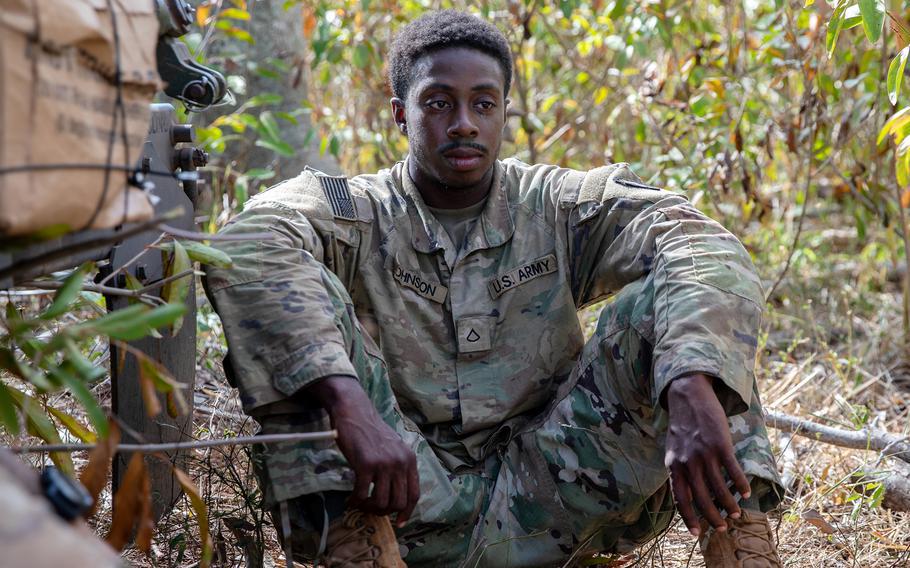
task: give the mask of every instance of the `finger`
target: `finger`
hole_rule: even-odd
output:
[[[751,488],[749,482],[738,461],[735,457],[732,452],[724,453],[723,460],[724,466],[728,475],[733,482],[734,486],[743,498],[748,498],[751,494]]]
[[[408,492],[406,505],[397,517],[397,525],[400,529],[409,519],[420,497],[419,476],[416,460],[416,456],[412,456],[411,464],[408,470],[407,480]]]
[[[377,515],[387,515],[389,511],[389,504],[391,480],[388,472],[382,472],[373,479],[373,492],[369,502],[369,506]]]
[[[395,474],[391,484],[391,494],[389,500],[389,508],[390,512],[400,512],[405,509],[408,503],[408,480],[407,475]]]
[[[726,530],[726,524],[719,512],[714,504],[704,480],[704,475],[700,468],[694,470],[690,470],[690,486],[695,502],[703,516],[716,531],[723,532]]]
[[[680,515],[689,531],[693,536],[698,537],[700,532],[698,520],[697,516],[692,506],[692,498],[688,483],[685,479],[684,475],[671,473],[671,487]]]
[[[735,499],[728,488],[720,468],[720,463],[716,462],[708,463],[706,470],[706,475],[716,502],[720,504],[730,517],[735,519],[740,517],[740,510]]]
[[[361,473],[355,473],[355,485],[351,496],[349,499],[349,505],[355,508],[359,508],[362,504],[366,502],[369,496],[369,490],[373,477],[372,472],[365,472]]]

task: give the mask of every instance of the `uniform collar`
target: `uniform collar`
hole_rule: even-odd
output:
[[[514,232],[514,228],[506,189],[504,183],[503,166],[498,159],[494,164],[492,186],[478,224],[468,237],[468,244],[459,256],[465,256],[476,250],[500,246],[509,240]],[[428,253],[445,248],[447,261],[453,263],[456,250],[445,230],[426,205],[408,173],[408,161],[410,156],[401,165],[400,178],[404,194],[408,202],[408,210],[412,225],[412,245],[419,252]]]

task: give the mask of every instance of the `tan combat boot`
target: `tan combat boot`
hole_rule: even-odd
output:
[[[709,528],[706,522],[702,521],[702,535],[700,545],[707,568],[782,568],[767,516],[759,511],[742,509],[740,519],[727,519],[727,531],[719,533]]]
[[[322,560],[328,568],[343,567],[366,568],[407,568],[401,557],[395,535],[388,517],[368,514],[358,510],[347,510],[342,517],[332,522],[329,526],[326,544],[326,550]]]

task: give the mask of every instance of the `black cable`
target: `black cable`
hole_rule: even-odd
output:
[[[151,170],[143,171],[132,165],[123,165],[108,163],[59,163],[55,164],[34,164],[4,167],[0,167],[0,175],[20,173],[34,171],[61,170],[93,170],[108,169],[114,171],[122,171],[132,173],[129,182],[136,187],[142,187],[135,178],[137,174],[163,176],[173,178],[179,181],[194,181],[199,179],[198,173],[194,171],[188,171],[174,172],[166,170]]]
[[[110,14],[114,46],[114,80],[116,91],[114,106],[111,117],[111,123],[104,171],[103,188],[94,211],[89,219],[80,230],[88,229],[94,222],[102,210],[109,190],[112,167],[110,167],[113,159],[113,152],[116,140],[118,113],[122,104],[122,83],[121,72],[119,30],[112,0],[105,0]]]

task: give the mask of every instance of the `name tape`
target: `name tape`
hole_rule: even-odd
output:
[[[411,289],[421,296],[438,303],[443,303],[447,295],[448,288],[439,283],[434,282],[419,274],[402,268],[396,264],[393,269],[393,277],[403,286]]]

